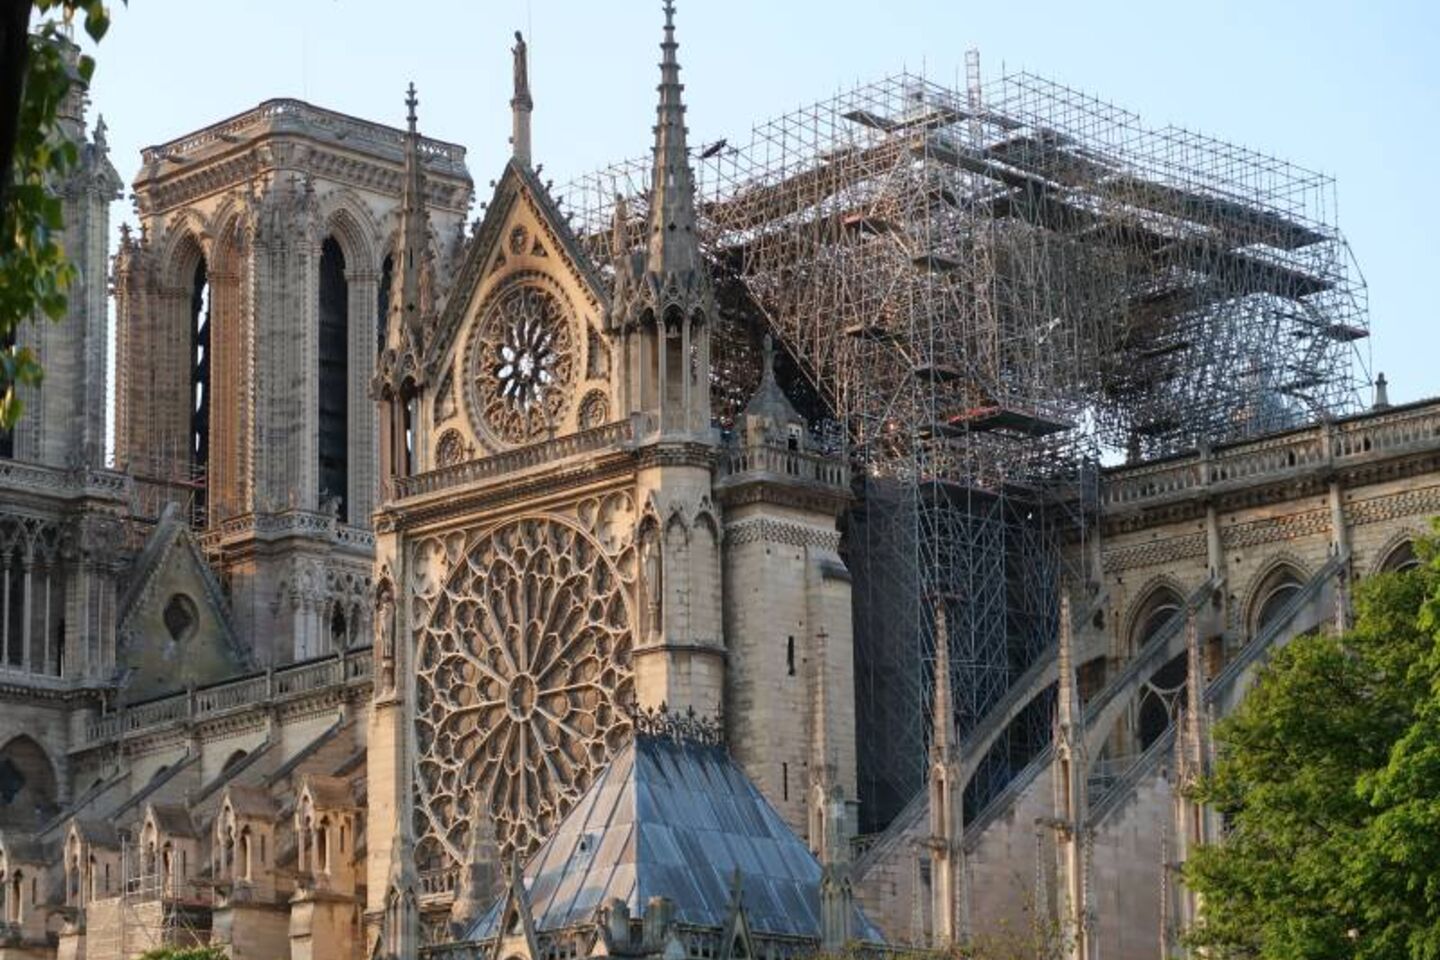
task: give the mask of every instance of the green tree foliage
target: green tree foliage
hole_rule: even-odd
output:
[[[166,947],[149,951],[142,955],[140,960],[227,960],[224,950],[217,946],[196,946],[192,947]]]
[[[66,57],[60,41],[63,30],[79,16],[88,35],[98,41],[108,29],[109,17],[103,0],[33,0],[33,8],[42,18],[31,26],[24,50],[24,74],[13,118],[5,117],[4,130],[13,132],[13,158],[8,170],[0,169],[0,334],[0,379],[0,428],[11,428],[22,412],[17,386],[38,384],[42,375],[40,362],[30,349],[16,346],[14,334],[19,325],[32,317],[63,318],[66,308],[66,290],[75,276],[58,238],[64,226],[61,201],[54,188],[79,164],[79,146],[65,137],[56,122],[58,110],[74,84],[89,82],[95,65],[91,56]],[[21,17],[18,24],[23,28],[28,18]]]
[[[1203,898],[1202,919],[1187,939],[1211,958],[1404,958],[1440,960],[1440,615],[1440,550],[1432,540],[1420,546],[1421,568],[1373,577],[1356,589],[1356,625],[1345,635],[1300,636],[1276,654],[1239,710],[1215,728],[1219,755],[1215,770],[1195,793],[1223,813],[1228,828],[1223,842],[1200,849],[1185,866],[1185,882]]]

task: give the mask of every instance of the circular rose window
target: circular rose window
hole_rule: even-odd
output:
[[[621,573],[592,538],[562,523],[538,518],[509,523],[477,541],[442,586],[416,632],[417,832],[421,841],[444,850],[457,863],[464,857],[473,816],[482,813],[493,820],[503,859],[530,852],[551,832],[628,736],[630,721],[624,709],[633,699],[631,614]]]
[[[491,436],[505,444],[516,445],[544,439],[561,424],[569,406],[575,367],[571,313],[556,294],[522,275],[494,294],[484,308],[470,345],[469,372],[473,413]]]

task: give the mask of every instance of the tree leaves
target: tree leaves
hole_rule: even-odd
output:
[[[1202,919],[1186,940],[1213,958],[1440,958],[1440,643],[1440,566],[1433,541],[1419,549],[1425,564],[1415,571],[1373,577],[1357,590],[1355,627],[1344,636],[1301,636],[1277,653],[1242,707],[1215,729],[1220,755],[1214,772],[1195,792],[1222,812],[1229,827],[1224,843],[1198,849],[1184,867],[1185,882],[1203,899]]]
[[[36,25],[29,40],[25,78],[16,125],[14,159],[0,212],[0,429],[12,428],[23,412],[18,387],[39,385],[43,374],[39,358],[28,348],[15,345],[17,327],[31,318],[63,319],[67,309],[66,293],[76,274],[66,257],[61,240],[65,227],[63,203],[56,190],[80,164],[80,146],[56,123],[62,104],[75,85],[88,83],[95,69],[92,57],[78,54],[63,36],[64,27],[82,14],[87,35],[98,42],[109,27],[109,14],[102,0],[34,0],[35,11],[54,15]]]

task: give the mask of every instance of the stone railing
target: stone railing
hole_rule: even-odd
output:
[[[272,99],[252,109],[181,138],[142,149],[142,163],[149,165],[173,158],[183,160],[195,153],[218,144],[232,144],[263,133],[324,131],[339,140],[399,156],[403,150],[405,132],[400,129],[324,109],[294,99]],[[421,156],[434,164],[447,164],[453,173],[463,174],[465,155],[464,146],[421,137],[419,148]]]
[[[630,442],[636,434],[632,421],[626,419],[567,436],[529,445],[488,457],[472,460],[409,477],[397,477],[392,481],[396,497],[401,499],[504,476]]]
[[[352,649],[333,656],[292,664],[205,687],[169,695],[141,703],[122,707],[115,712],[96,718],[85,725],[85,743],[91,744],[183,722],[191,723],[234,710],[249,708],[336,687],[360,686],[369,684],[373,666],[372,649],[365,647]]]
[[[53,495],[57,494],[70,496],[85,495],[105,497],[115,499],[128,499],[134,482],[129,476],[111,470],[87,468],[68,469],[12,460],[0,460],[0,486],[20,488]]]
[[[208,550],[232,538],[254,536],[259,539],[274,539],[290,536],[318,536],[330,539],[337,543],[371,549],[374,545],[374,533],[368,529],[342,523],[332,514],[315,511],[294,509],[279,513],[245,514],[221,520],[201,537],[201,546]]]
[[[771,444],[751,444],[728,449],[721,457],[719,471],[721,478],[758,474],[848,488],[849,482],[848,466],[844,462],[820,455],[802,452]]]
[[[460,867],[452,867],[418,871],[418,893],[421,900],[452,897],[459,887]]]
[[[1296,472],[1337,467],[1382,455],[1399,455],[1422,449],[1440,449],[1440,404],[1428,403],[1316,426],[1259,440],[1228,445],[1205,453],[1193,453],[1152,464],[1117,468],[1108,472],[1102,489],[1103,506],[1110,508],[1138,505],[1180,497],[1210,487],[1258,482]]]

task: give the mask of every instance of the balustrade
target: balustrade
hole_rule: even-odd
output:
[[[1253,441],[1230,445],[1208,453],[1194,453],[1152,464],[1118,468],[1107,475],[1102,496],[1105,505],[1111,507],[1131,505],[1175,497],[1210,486],[1258,480],[1316,468],[1340,466],[1378,455],[1393,455],[1440,446],[1440,405],[1426,405],[1382,414],[1374,414]]]
[[[85,742],[94,743],[174,723],[191,722],[228,711],[264,705],[277,697],[302,696],[334,687],[362,686],[370,682],[373,659],[371,648],[365,647],[326,658],[288,665],[263,673],[252,674],[208,687],[169,695],[139,704],[123,707],[116,712],[95,718],[85,725]]]

